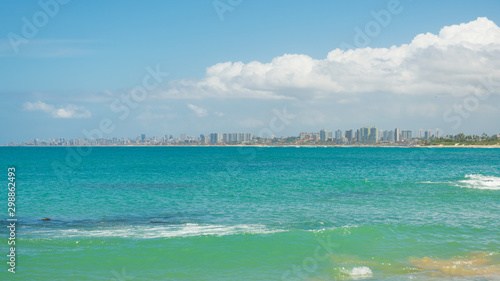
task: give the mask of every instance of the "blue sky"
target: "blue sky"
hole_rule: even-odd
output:
[[[184,133],[195,135],[219,132],[248,131],[257,134],[268,126],[277,109],[286,108],[295,118],[275,135],[297,135],[302,131],[316,131],[320,129],[343,130],[376,124],[380,129],[406,128],[411,130],[434,128],[453,134],[462,131],[466,133],[500,133],[500,126],[492,120],[499,119],[499,93],[496,84],[484,100],[474,96],[481,79],[499,80],[498,72],[484,73],[480,69],[499,70],[498,60],[491,60],[498,52],[498,41],[487,36],[495,36],[497,29],[489,27],[500,24],[500,1],[258,1],[252,0],[186,1],[71,1],[42,0],[38,1],[0,1],[0,114],[4,131],[0,136],[0,144],[37,138],[80,138],[83,130],[95,129],[103,118],[110,118],[117,127],[105,137],[133,137],[142,133],[159,136]],[[371,60],[380,61],[377,51],[411,44],[417,35],[429,33],[437,36],[444,27],[476,22],[479,17],[488,19],[459,29],[450,28],[453,33],[436,45],[448,47],[438,48],[428,36],[424,49],[388,63],[383,68],[394,68],[390,77],[375,73],[376,67],[363,66],[353,70],[351,66]],[[122,99],[148,75],[147,67],[169,73],[124,119],[110,108],[113,101]],[[373,14],[388,10],[388,5],[396,5],[401,12],[391,14],[386,26],[379,25],[364,45],[355,44],[356,28],[363,30],[375,20]],[[28,38],[23,35],[24,17],[30,22],[44,20],[42,2],[58,10]],[[477,69],[469,71],[465,68],[455,71],[456,58],[470,57],[462,66],[484,61]],[[343,45],[350,44],[356,52],[349,58],[329,53]],[[415,87],[381,87],[377,81],[387,84],[411,77]],[[434,57],[443,59],[438,68],[427,69],[424,60]],[[12,33],[25,39],[16,52],[12,46]],[[214,6],[215,2],[231,9],[219,16]],[[443,75],[441,80],[419,90],[417,85],[425,85],[437,75]],[[469,110],[460,114],[453,107],[468,104]],[[480,39],[470,37],[485,33]],[[467,42],[480,42],[471,47]],[[471,97],[480,102],[476,107]],[[441,69],[449,62],[450,68]],[[284,57],[285,53],[297,57]],[[405,50],[390,55],[396,56]]]

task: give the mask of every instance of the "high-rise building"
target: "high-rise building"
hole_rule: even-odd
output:
[[[378,131],[377,127],[374,127],[370,128],[369,143],[377,143],[379,138],[378,137]]]
[[[435,138],[439,138],[440,136],[440,131],[441,130],[437,129],[435,131]]]
[[[425,136],[424,136],[426,140],[428,140],[432,138],[432,130],[426,130],[425,132]]]
[[[391,130],[387,132],[387,137],[388,141],[393,142],[394,142],[394,137],[395,135],[393,130]]]
[[[141,134],[141,142],[145,142],[146,139],[146,135],[145,134]]]
[[[423,130],[421,129],[419,129],[418,134],[418,138],[420,139],[424,138]]]
[[[221,142],[222,140],[222,134],[218,133],[211,133],[210,136],[210,143],[215,144],[217,144]]]
[[[320,140],[321,142],[325,142],[332,138],[332,133],[331,131],[327,131],[324,129],[323,128],[320,132]]]
[[[202,134],[201,136],[200,134],[200,143],[203,144],[207,144],[208,142],[208,137],[207,137]]]
[[[379,140],[382,141],[390,142],[393,141],[394,133],[391,129],[391,131],[387,130],[380,130],[379,133]]]
[[[412,138],[412,131],[410,130],[403,130],[402,133],[402,139],[403,141],[407,140],[411,140]]]
[[[360,129],[357,129],[355,134],[355,138],[357,142],[361,142],[361,134]]]
[[[396,128],[394,131],[394,142],[400,142],[401,140],[401,132],[400,128]]]
[[[359,129],[359,138],[361,143],[377,143],[379,139],[378,128],[376,127],[361,127],[363,128]]]
[[[360,142],[364,143],[368,143],[369,139],[370,131],[370,127],[362,127],[360,130]]]
[[[379,134],[379,140],[382,141],[386,141],[386,131],[384,130],[379,130],[378,136]]]
[[[338,141],[342,141],[343,137],[342,132],[341,130],[337,130],[335,133],[335,139]]]
[[[243,142],[244,141],[245,135],[244,133],[239,133],[237,134],[238,136],[238,140],[237,141],[239,142]]]
[[[253,138],[253,134],[251,133],[245,133],[245,136],[244,141],[251,141]]]
[[[345,132],[345,136],[347,140],[348,143],[352,143],[353,139],[353,131],[352,129],[350,130],[346,130]]]

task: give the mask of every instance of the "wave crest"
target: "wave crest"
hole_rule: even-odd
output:
[[[466,179],[464,180],[459,181],[460,185],[460,186],[470,188],[479,189],[496,190],[500,190],[500,177],[490,176],[486,176],[479,174],[470,174],[465,176]]]
[[[263,225],[235,225],[231,226],[225,225],[204,225],[188,223],[188,224],[173,226],[131,226],[109,227],[90,229],[62,229],[37,232],[38,235],[44,234],[53,237],[61,238],[82,237],[112,237],[149,239],[156,238],[190,237],[199,236],[220,236],[244,234],[268,234],[283,231],[278,229],[270,229]]]
[[[373,274],[370,268],[365,266],[359,266],[361,267],[347,268],[342,268],[341,271],[344,275],[348,275],[345,277],[348,277],[355,280],[360,279],[369,278],[373,276]]]

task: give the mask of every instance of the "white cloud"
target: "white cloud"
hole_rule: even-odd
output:
[[[188,104],[187,106],[199,117],[206,117],[208,114],[207,110],[203,108],[192,104]]]
[[[28,102],[24,103],[24,110],[31,111],[41,111],[47,113],[54,118],[76,118],[74,119],[83,118],[90,118],[92,113],[84,107],[71,104],[67,105],[64,107],[57,108],[53,105],[42,102],[38,100],[37,102]]]
[[[341,103],[356,100],[345,100],[345,95],[354,94],[387,93],[397,95],[427,95],[444,94],[452,96],[463,96],[474,92],[483,78],[490,76],[493,81],[500,81],[500,28],[493,22],[486,18],[479,18],[468,23],[443,27],[438,35],[429,33],[417,35],[409,44],[387,48],[362,48],[344,51],[338,48],[330,52],[325,59],[318,60],[302,54],[287,54],[275,58],[269,63],[254,61],[246,64],[241,62],[225,62],[208,67],[204,78],[200,80],[183,80],[171,81],[169,89],[160,93],[161,98],[196,98],[219,97],[281,99],[297,99],[339,96]]]
[[[226,113],[220,112],[215,112],[214,114],[219,117],[223,117],[225,114]]]

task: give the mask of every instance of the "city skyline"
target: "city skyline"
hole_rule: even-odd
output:
[[[391,130],[383,130],[376,127],[364,127],[357,129],[329,131],[323,128],[318,132],[302,132],[295,136],[267,136],[257,135],[247,132],[220,133],[216,132],[194,136],[183,134],[175,137],[171,134],[166,134],[162,137],[156,136],[148,136],[145,134],[130,138],[121,137],[105,138],[101,138],[97,135],[86,135],[85,138],[73,139],[58,138],[42,139],[35,139],[28,141],[17,143],[11,142],[7,145],[14,146],[50,146],[54,145],[58,146],[109,145],[164,145],[193,144],[197,145],[218,144],[264,144],[268,141],[275,139],[283,139],[296,138],[296,141],[311,141],[314,143],[328,143],[344,145],[353,144],[376,144],[380,143],[393,144],[417,144],[418,141],[437,139],[450,139],[459,135],[484,138],[493,138],[500,139],[500,133],[489,135],[485,133],[481,135],[466,135],[462,133],[455,135],[449,135],[443,134],[439,128],[433,129],[419,129],[415,131],[398,128]],[[265,141],[262,143],[254,142],[257,139]]]
[[[207,132],[193,134],[181,133],[147,134],[141,133],[134,136],[104,136],[104,133],[97,129],[95,129],[90,131],[84,130],[80,138],[75,138],[59,136],[53,136],[45,139],[48,140],[59,140],[63,139],[67,140],[76,139],[84,140],[97,139],[132,139],[144,137],[148,135],[154,138],[161,138],[161,136],[169,136],[169,138],[178,140],[193,139],[199,139],[202,135],[210,138],[210,134],[217,133],[221,134],[221,139],[224,134],[235,134],[227,131],[221,132]],[[383,140],[384,138],[384,133],[391,135],[394,140],[394,132],[396,129],[400,129],[399,135],[404,136],[405,133],[411,137],[405,137],[405,139],[409,139],[413,138],[418,139],[428,139],[427,135],[432,136],[442,137],[450,135],[456,135],[460,134],[469,135],[481,135],[487,132],[473,134],[465,132],[461,132],[447,133],[440,128],[426,129],[401,129],[401,127],[390,129],[382,129],[376,126],[374,126],[377,130],[377,140]],[[352,139],[355,139],[356,129],[332,129],[330,130],[323,128],[316,131],[314,129],[310,130],[305,130],[296,134],[288,135],[266,135],[265,133],[270,130],[261,130],[260,133],[250,132],[244,132],[244,134],[250,134],[254,137],[260,137],[267,138],[274,137],[279,138],[299,136],[304,133],[309,134],[314,133],[318,135],[318,139],[322,139],[321,135],[324,130],[326,139],[330,138],[337,139],[339,133],[345,138],[348,133],[352,134]],[[36,137],[30,140],[27,139],[16,142],[12,140],[5,143],[0,143],[0,146],[5,145],[10,145],[14,143],[27,143],[31,141],[44,139],[43,138]],[[369,126],[364,126],[357,129],[368,128],[373,128]],[[495,132],[487,135],[498,135]],[[385,140],[389,140],[385,136]]]
[[[45,0],[21,5],[11,2],[0,3],[0,54],[1,90],[0,114],[6,134],[0,135],[0,144],[55,137],[80,138],[87,132],[98,130],[107,138],[170,133],[196,135],[200,132],[247,131],[257,135],[296,135],[304,131],[326,128],[359,128],[367,124],[376,124],[384,128],[395,128],[403,123],[408,128],[439,128],[445,134],[496,134],[500,118],[500,30],[499,1],[465,2],[458,5],[453,1],[428,2],[400,0],[372,1],[363,5],[350,1],[321,1],[312,5],[302,1],[236,1],[224,11],[209,1],[195,5],[179,2],[152,1],[146,4],[133,1],[112,2],[103,4]],[[139,17],[135,24],[128,21],[131,15]],[[92,16],[93,26],[86,24]]]

